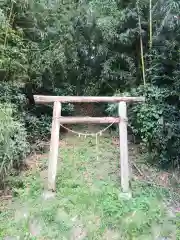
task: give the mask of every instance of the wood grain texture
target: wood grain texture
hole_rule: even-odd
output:
[[[85,123],[89,124],[90,123],[104,124],[109,123],[118,123],[122,120],[118,117],[60,117],[60,123],[63,124],[70,124]]]
[[[59,102],[54,102],[53,114],[52,127],[51,132],[50,151],[49,156],[48,175],[48,190],[52,190],[55,191],[55,185],[57,169],[58,154],[59,148],[59,143],[60,125],[61,106],[61,103]]]
[[[145,98],[143,97],[113,97],[115,96],[110,97],[102,96],[103,97],[89,96],[52,96],[38,95],[34,95],[34,102],[42,104],[49,103],[57,101],[63,103],[70,103],[75,102],[79,103],[84,102],[122,102],[120,101],[129,102],[141,102],[145,101]]]
[[[121,175],[121,184],[122,190],[124,193],[128,193],[129,191],[129,172],[128,153],[128,149],[127,130],[127,121],[120,121],[119,126],[119,131],[120,149],[120,157]],[[127,115],[127,107],[125,102],[120,102],[119,105],[119,114],[120,118],[125,119],[126,119]]]

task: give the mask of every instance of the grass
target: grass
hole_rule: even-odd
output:
[[[120,197],[119,164],[119,159],[118,148],[112,144],[111,137],[109,135],[101,137],[98,148],[99,152],[98,160],[96,151],[95,140],[91,138],[84,139],[76,137],[68,137],[68,139],[63,139],[64,143],[60,150],[60,156],[57,179],[57,190],[55,198],[44,200],[42,196],[44,184],[46,180],[46,170],[41,171],[35,170],[18,177],[12,180],[13,190],[14,196],[13,201],[0,215],[0,239],[4,239],[5,236],[19,236],[19,239],[30,240],[49,240],[60,239],[76,240],[80,239],[89,240],[108,240],[112,239],[117,240],[141,240],[159,239],[156,237],[168,237],[172,240],[175,233],[175,223],[177,226],[179,221],[176,222],[169,217],[163,203],[164,198],[168,196],[168,192],[162,189],[135,182],[132,182],[133,199],[128,200],[124,200]],[[44,158],[41,164],[41,168],[46,168],[48,159]],[[21,184],[21,188],[17,187]]]

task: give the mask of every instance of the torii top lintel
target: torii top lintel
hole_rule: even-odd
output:
[[[139,96],[141,97],[129,97],[107,96],[109,97],[105,96],[58,96],[34,95],[34,99],[36,103],[40,103],[42,104],[56,102],[67,103],[71,103],[75,102],[79,103],[86,102],[107,102],[111,103],[118,102],[143,102],[145,101],[145,97]]]

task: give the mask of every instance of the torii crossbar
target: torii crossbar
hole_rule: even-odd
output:
[[[50,148],[48,170],[48,190],[55,191],[55,187],[57,168],[58,154],[59,140],[60,128],[60,124],[87,123],[115,123],[119,124],[120,157],[121,175],[121,185],[123,193],[129,193],[130,189],[129,188],[129,173],[128,152],[127,129],[127,109],[126,102],[144,102],[146,98],[142,97],[110,97],[102,96],[104,97],[88,96],[54,96],[34,95],[34,99],[36,103],[43,104],[50,103],[54,103],[53,109],[53,113],[51,135]],[[90,103],[95,102],[103,102],[118,103],[118,111],[119,117],[61,117],[61,104],[64,103],[75,103],[73,102],[79,103],[86,102]]]

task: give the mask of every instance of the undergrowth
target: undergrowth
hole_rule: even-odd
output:
[[[13,203],[4,210],[1,211],[0,220],[0,240],[7,236],[18,236],[22,239],[32,240],[53,239],[90,239],[97,240],[104,239],[131,240],[135,239],[142,240],[155,239],[168,237],[173,239],[177,227],[180,223],[179,219],[170,218],[163,203],[168,196],[168,191],[136,182],[132,182],[132,186],[133,198],[129,200],[122,200],[120,193],[119,168],[118,158],[119,160],[118,148],[113,146],[110,140],[110,136],[105,136],[101,138],[98,148],[99,149],[98,160],[96,152],[95,140],[90,138],[84,139],[77,139],[73,137],[63,141],[63,146],[60,150],[59,168],[57,179],[57,188],[55,197],[47,200],[43,199],[43,188],[47,174],[46,170],[42,172],[36,171],[27,172],[24,176],[16,177],[16,181],[12,181],[14,197]],[[47,163],[47,159],[42,159],[41,166],[46,167]],[[178,229],[176,239],[180,239],[180,234]],[[18,181],[22,187],[18,189]]]
[[[6,176],[11,174],[14,168],[19,169],[22,164],[24,159],[29,151],[29,145],[27,141],[27,133],[23,123],[19,121],[13,116],[15,111],[13,105],[7,104],[1,104],[0,102],[0,189],[2,185]]]

